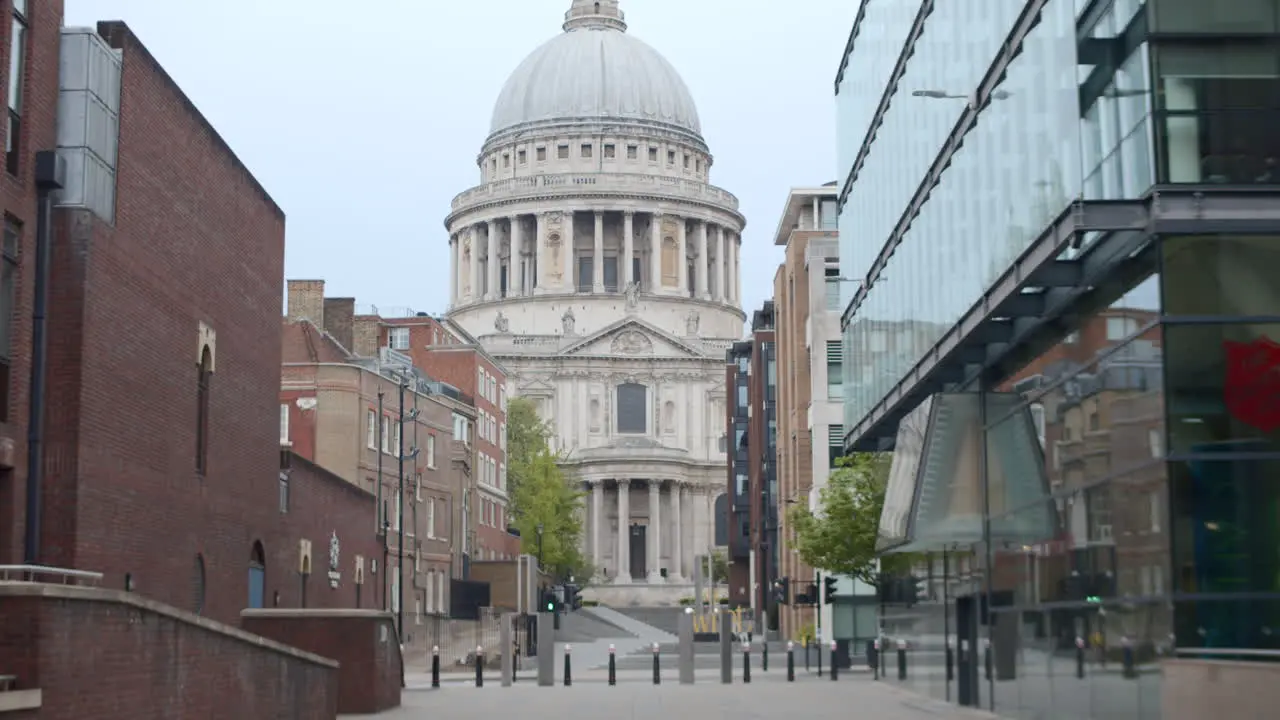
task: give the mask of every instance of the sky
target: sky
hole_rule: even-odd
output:
[[[387,315],[407,310],[444,313],[448,299],[448,236],[443,224],[453,196],[480,182],[475,158],[487,134],[493,103],[508,75],[528,53],[558,32],[572,0],[363,0],[255,0],[233,3],[198,0],[66,0],[66,25],[90,25],[100,20],[124,20],[282,207],[287,215],[286,278],[325,279],[327,296],[354,296],[362,309],[374,305]],[[653,46],[679,70],[697,102],[704,135],[715,158],[711,181],[737,195],[746,221],[742,254],[744,309],[753,310],[771,295],[773,275],[783,255],[772,242],[789,189],[836,180],[834,79],[858,3],[851,0],[621,0],[631,33]]]

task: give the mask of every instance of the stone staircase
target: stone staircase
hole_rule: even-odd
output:
[[[685,610],[681,607],[649,607],[638,606],[634,607],[614,607],[610,609],[635,621],[659,630],[674,636],[678,636],[679,628],[679,619]]]

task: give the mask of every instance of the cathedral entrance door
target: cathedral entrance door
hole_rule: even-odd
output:
[[[646,526],[638,524],[632,524],[630,528],[630,541],[629,554],[631,579],[636,580],[643,580],[647,577],[646,556],[646,530]]]

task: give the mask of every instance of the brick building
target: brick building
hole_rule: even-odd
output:
[[[776,627],[776,595],[771,591],[778,576],[778,550],[779,504],[777,482],[777,426],[776,419],[777,379],[774,302],[766,301],[761,309],[753,312],[750,339],[734,343],[726,353],[726,388],[733,388],[734,398],[728,405],[727,429],[735,444],[728,465],[728,495],[730,499],[730,541],[729,600],[731,605],[746,606],[770,616],[769,628]]]
[[[830,612],[820,619],[817,605],[823,598],[807,596],[811,584],[817,584],[816,569],[804,564],[795,550],[787,513],[795,505],[817,510],[818,490],[825,485],[835,458],[842,454],[843,432],[841,423],[843,394],[842,351],[839,322],[841,281],[839,275],[835,207],[839,189],[833,185],[817,188],[793,188],[788,194],[775,237],[775,245],[784,248],[784,260],[775,273],[773,294],[777,343],[777,445],[779,516],[779,577],[788,578],[789,595],[779,617],[782,635],[794,639],[805,625],[830,627]]]
[[[472,435],[477,492],[474,560],[503,560],[513,558],[519,551],[519,541],[507,532],[509,499],[507,494],[506,431],[507,381],[505,369],[469,335],[453,322],[426,314],[407,311],[396,315],[375,313],[358,315],[354,320],[356,352],[361,355],[376,355],[378,348],[386,348],[409,357],[415,366],[431,377],[459,389],[474,405],[476,416]]]
[[[369,516],[370,523],[387,531],[381,564],[388,569],[383,578],[389,609],[398,610],[401,553],[400,532],[403,515],[406,612],[416,615],[449,613],[449,580],[464,577],[464,558],[477,513],[464,513],[476,491],[471,463],[452,463],[455,452],[468,453],[476,412],[466,396],[453,387],[427,377],[402,354],[383,348],[367,359],[355,355],[342,342],[351,342],[354,300],[324,297],[323,280],[291,280],[288,284],[288,316],[283,324],[280,442],[376,497],[382,517]],[[402,442],[405,454],[403,496],[401,490],[399,453]],[[406,383],[401,414],[401,380]]]

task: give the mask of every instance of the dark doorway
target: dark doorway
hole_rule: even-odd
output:
[[[249,568],[248,585],[249,593],[248,608],[263,608],[265,596],[265,554],[261,542],[255,542],[252,549]]]
[[[647,577],[646,556],[646,525],[632,524],[630,530],[630,546],[629,551],[631,575],[632,579],[643,579]]]
[[[507,298],[510,283],[509,282],[509,270],[508,265],[502,264],[500,267],[500,297]]]
[[[637,256],[632,258],[632,281],[637,283],[641,281],[642,275],[642,258]]]
[[[979,707],[979,668],[981,664],[978,642],[978,596],[974,595],[956,597],[955,606],[957,652],[956,657],[957,703],[963,706]]]

